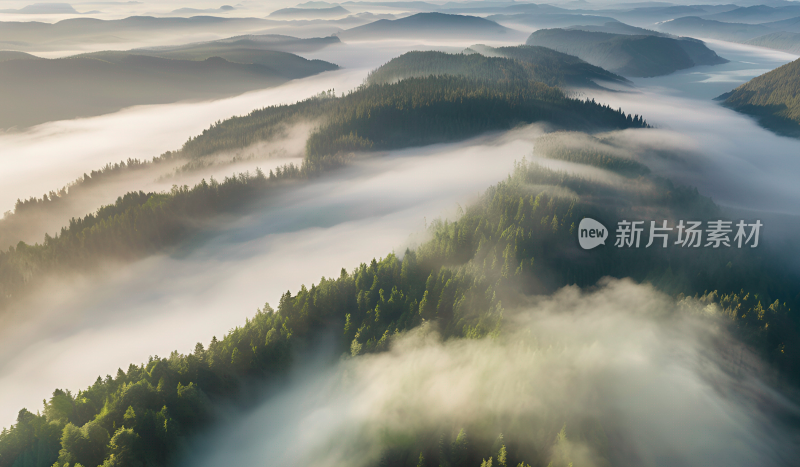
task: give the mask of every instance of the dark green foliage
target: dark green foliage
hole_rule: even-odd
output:
[[[503,332],[503,311],[526,302],[523,293],[546,292],[567,284],[592,285],[602,276],[630,277],[651,283],[667,292],[695,295],[703,302],[718,304],[742,335],[788,375],[798,375],[798,338],[791,311],[795,309],[796,278],[777,276],[764,261],[749,252],[696,250],[686,255],[675,249],[618,250],[611,246],[588,252],[577,249],[574,227],[584,215],[604,221],[608,227],[619,217],[706,218],[719,215],[716,206],[693,190],[677,187],[663,180],[640,177],[621,188],[522,163],[507,180],[490,189],[455,222],[433,222],[430,241],[400,258],[392,254],[308,287],[302,286],[296,294],[284,293],[275,312],[268,306],[220,340],[214,338],[206,350],[200,343],[191,354],[172,353],[168,358],[153,357],[145,364],[131,365],[75,394],[56,390],[40,416],[22,410],[15,425],[0,435],[0,467],[6,467],[35,458],[51,462],[120,465],[171,465],[185,438],[216,421],[214,408],[240,393],[248,381],[276,378],[292,364],[292,350],[320,329],[338,326],[342,337],[341,350],[354,356],[387,349],[394,335],[429,321],[446,337],[478,338]],[[381,465],[471,466],[491,462],[493,466],[523,463],[568,465],[567,434],[562,416],[552,414],[524,422],[543,427],[534,446],[518,444],[512,430],[501,440],[472,435],[474,427],[453,427],[437,433],[416,433],[412,445],[388,446]],[[113,216],[155,202],[167,207],[211,189],[210,201],[224,199],[222,187],[175,191],[172,195],[132,198],[102,211]],[[579,439],[588,440],[601,457],[607,448],[603,428],[587,421],[565,420]],[[256,181],[229,182],[234,187],[266,182]],[[707,293],[703,290],[722,290],[736,293]]]
[[[307,163],[315,170],[338,162],[335,155],[358,150],[383,150],[459,140],[488,131],[507,129],[517,124],[544,121],[569,129],[615,129],[644,127],[643,122],[635,122],[624,113],[592,102],[568,98],[558,89],[539,83],[518,79],[512,74],[507,81],[502,74],[493,75],[493,81],[443,76],[407,79],[397,83],[363,86],[343,97],[328,92],[293,105],[268,107],[243,116],[216,123],[199,135],[187,141],[178,153],[171,153],[170,157],[197,158],[225,150],[243,149],[255,143],[284,135],[288,126],[301,122],[310,122],[319,126],[308,138],[306,149]]]
[[[439,143],[463,139],[488,131],[508,129],[518,124],[546,121],[559,127],[592,129],[611,128],[644,127],[644,123],[629,121],[624,113],[592,102],[567,98],[559,89],[535,82],[491,82],[444,76],[424,78],[409,78],[394,84],[377,84],[369,86],[345,98],[329,112],[328,124],[311,135],[307,143],[307,160],[315,164],[341,152],[342,138],[355,138],[354,143],[379,150]]]
[[[764,126],[779,133],[795,136],[800,136],[800,60],[796,60],[753,79],[717,99],[724,99],[724,105],[741,112],[756,116]]]

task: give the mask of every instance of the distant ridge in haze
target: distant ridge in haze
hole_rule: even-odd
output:
[[[6,9],[0,10],[0,13],[15,14],[81,14],[68,3],[35,3],[19,9]]]
[[[744,41],[763,35],[775,32],[775,30],[766,26],[757,24],[730,23],[690,16],[679,18],[659,24],[657,28],[661,31],[678,35],[682,35],[737,42]]]
[[[381,20],[361,26],[346,30],[337,35],[343,40],[374,40],[400,38],[409,39],[422,39],[426,38],[447,39],[472,39],[509,38],[520,34],[519,32],[500,25],[494,22],[480,17],[437,13],[419,13],[414,15],[395,20]]]
[[[300,78],[339,68],[333,64],[318,60],[310,60],[288,53],[272,51],[249,51],[239,54],[248,56],[251,63],[237,63],[216,56],[200,60],[190,60],[140,55],[127,52],[101,52],[60,59],[31,59],[32,56],[4,61],[0,59],[0,128],[22,128],[49,121],[94,116],[112,112],[134,105],[170,103],[188,99],[207,99],[224,97],[278,85],[291,79]],[[230,52],[229,58],[236,58],[236,50]]]
[[[145,55],[194,60],[201,60],[214,56],[218,56],[239,63],[257,63],[247,54],[256,51],[272,51],[294,53],[316,51],[328,46],[342,42],[334,36],[302,39],[290,36],[271,34],[247,35],[239,36],[207,42],[200,42],[174,46],[166,46],[135,49],[129,52]],[[241,58],[233,58],[234,55]]]
[[[746,44],[773,49],[790,53],[800,55],[800,34],[798,33],[785,32],[781,31],[757,37],[745,42]]]
[[[621,75],[635,77],[650,77],[664,75],[683,69],[690,68],[696,65],[713,65],[727,62],[696,39],[684,38],[677,39],[650,35],[631,35],[559,29],[547,29],[534,32],[527,40],[526,44],[543,46],[578,57],[592,64]]]
[[[290,19],[324,19],[344,17],[350,14],[351,12],[340,6],[333,6],[335,7],[323,8],[286,8],[277,10],[269,14],[267,18],[274,19],[279,19],[283,20]]]
[[[763,5],[758,5],[738,8],[728,11],[714,14],[705,17],[706,19],[726,22],[756,24],[784,20],[800,16],[800,4],[779,7],[774,7]]]

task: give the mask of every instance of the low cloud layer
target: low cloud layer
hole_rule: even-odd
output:
[[[709,47],[732,62],[724,65],[691,68],[664,77],[634,80],[639,90],[630,93],[587,91],[592,97],[615,108],[620,107],[629,113],[643,115],[647,122],[665,131],[653,137],[652,132],[625,132],[628,142],[652,148],[659,145],[665,149],[679,148],[685,155],[684,160],[658,167],[659,174],[698,188],[701,193],[724,205],[763,212],[800,215],[800,186],[796,182],[800,167],[800,140],[776,135],[760,127],[754,119],[723,107],[711,99],[734,88],[752,78],[791,60],[791,55],[747,46],[709,42]]]
[[[350,269],[375,257],[381,257],[395,250],[400,254],[411,241],[409,234],[423,230],[426,222],[443,215],[454,217],[459,205],[465,206],[489,186],[505,178],[517,161],[530,152],[530,141],[542,131],[534,126],[503,135],[456,144],[396,151],[365,160],[310,183],[287,187],[260,205],[249,217],[221,222],[211,231],[202,233],[169,256],[156,256],[122,267],[112,265],[102,277],[74,277],[41,286],[43,291],[0,317],[0,426],[8,426],[23,406],[35,411],[55,387],[76,391],[91,384],[98,375],[112,374],[131,363],[146,361],[149,355],[167,355],[173,350],[190,351],[198,341],[205,343],[242,323],[267,301],[276,305],[281,294],[318,281],[321,276],[338,276],[342,267]]]
[[[751,357],[749,367],[732,358],[746,351],[729,337],[714,311],[695,303],[679,304],[648,286],[624,280],[610,280],[588,293],[569,286],[517,313],[507,312],[505,334],[496,339],[442,341],[431,325],[398,339],[389,352],[343,360],[327,367],[322,359],[295,375],[293,383],[282,392],[203,439],[183,464],[201,467],[224,464],[265,465],[367,466],[376,464],[388,440],[397,440],[415,434],[469,425],[472,437],[492,440],[498,435],[494,421],[505,420],[505,440],[514,440],[549,456],[551,445],[541,445],[539,420],[546,417],[565,420],[568,438],[578,430],[573,421],[581,418],[599,423],[609,440],[609,451],[601,453],[573,437],[566,454],[579,466],[612,465],[640,466],[784,465],[797,454],[797,433],[776,420],[797,417],[799,409],[768,388],[760,378],[757,360]]]

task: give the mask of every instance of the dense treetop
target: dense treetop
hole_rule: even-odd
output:
[[[322,329],[339,328],[342,352],[353,356],[386,350],[394,336],[426,322],[434,323],[445,338],[477,338],[504,333],[504,314],[526,303],[527,294],[548,292],[567,284],[590,286],[603,276],[628,277],[647,282],[670,294],[695,295],[694,301],[715,306],[737,332],[786,375],[798,375],[800,357],[796,318],[796,279],[776,269],[768,260],[747,250],[614,249],[613,245],[591,252],[577,250],[575,236],[576,223],[588,216],[613,226],[616,219],[647,215],[668,218],[718,218],[718,207],[694,191],[651,176],[640,176],[621,186],[595,181],[522,162],[507,179],[486,191],[456,222],[436,221],[431,226],[431,239],[415,250],[362,264],[351,271],[283,295],[275,312],[267,305],[241,327],[232,330],[221,340],[213,338],[207,348],[199,343],[191,354],[172,353],[168,358],[153,357],[146,363],[131,365],[75,394],[57,389],[39,414],[21,410],[16,425],[0,434],[0,467],[35,465],[83,466],[174,465],[187,438],[214,424],[217,405],[226,403],[252,381],[275,380],[291,365],[293,348]],[[557,413],[531,422],[542,428],[534,444],[509,427],[499,427],[505,439],[500,445],[482,436],[469,439],[470,449],[462,448],[472,427],[455,427],[434,435],[417,433],[384,453],[381,463],[402,466],[421,452],[433,463],[476,467],[489,456],[508,464],[546,465],[564,436],[565,415]],[[131,194],[106,212],[133,212],[153,203],[170,209],[187,210],[194,196],[223,201],[229,193],[252,195],[257,187],[269,185],[269,178],[260,176],[154,196]],[[589,440],[600,458],[608,454],[602,427],[591,420],[569,420],[572,435]]]

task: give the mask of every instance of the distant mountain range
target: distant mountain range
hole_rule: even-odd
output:
[[[578,25],[602,25],[616,20],[608,16],[589,15],[557,13],[523,13],[521,14],[500,14],[488,16],[487,19],[500,23],[512,25],[517,24],[537,28],[557,28]]]
[[[70,4],[64,3],[35,3],[19,9],[4,9],[0,10],[0,13],[13,14],[23,14],[27,15],[34,14],[45,14],[49,15],[60,14],[81,14],[73,8]],[[95,10],[83,13],[84,14],[98,13]]]
[[[276,23],[265,19],[253,18],[225,18],[209,16],[196,16],[188,18],[176,17],[160,18],[145,16],[135,16],[117,20],[103,20],[91,18],[72,18],[53,23],[8,21],[0,23],[0,49],[9,49],[29,51],[36,50],[75,50],[75,45],[92,44],[113,44],[130,42],[155,41],[162,37],[174,38],[176,34],[182,35],[187,42],[192,35],[207,36],[212,33],[231,35],[263,30]]]
[[[517,31],[507,28],[487,19],[473,16],[443,14],[438,13],[420,13],[395,20],[380,20],[361,26],[346,30],[338,34],[339,38],[345,41],[352,40],[409,39],[435,38],[440,39],[496,39],[500,38],[509,39],[521,34]]]
[[[634,35],[651,35],[663,37],[676,37],[671,35],[652,30],[628,25],[624,23],[616,21],[612,21],[599,25],[577,25],[566,28],[567,29],[572,29],[593,32],[602,32],[615,34]]]
[[[778,21],[793,18],[800,16],[800,4],[796,5],[779,7],[772,7],[764,5],[760,5],[738,8],[728,11],[705,16],[705,19],[736,23],[748,23],[752,24]]]
[[[745,42],[746,44],[778,50],[800,55],[800,33],[780,32],[776,32],[774,33],[768,34],[751,39]]]
[[[679,35],[683,35],[713,39],[738,42],[745,41],[763,35],[775,32],[775,30],[766,26],[758,24],[731,23],[690,16],[676,19],[659,24],[657,28],[661,31]]]
[[[649,77],[663,75],[698,65],[713,65],[728,62],[705,46],[702,42],[694,39],[661,37],[653,35],[638,35],[616,34],[569,29],[546,29],[533,32],[526,42],[529,45],[536,45],[551,48],[560,52],[576,56],[591,64],[624,76],[637,77]]]
[[[294,53],[316,51],[328,46],[341,43],[336,36],[303,39],[290,36],[270,34],[262,35],[243,35],[214,41],[193,43],[175,46],[166,46],[134,49],[129,52],[138,54],[180,59],[199,60],[214,56],[218,56],[239,63],[259,63],[255,58],[254,51],[272,51]]]
[[[695,17],[684,17],[658,24],[658,29],[668,33],[733,42],[749,44],[797,54],[800,49],[800,17],[758,24],[740,23],[733,23]]]
[[[763,126],[777,133],[791,136],[800,137],[800,58],[753,79],[730,92],[718,97],[724,105],[740,112],[755,116]]]
[[[25,127],[49,121],[92,116],[113,112],[132,105],[170,103],[182,100],[218,98],[278,85],[287,81],[337,69],[337,65],[319,60],[308,60],[293,54],[278,51],[242,48],[237,40],[226,49],[214,43],[206,48],[201,45],[177,50],[126,52],[100,52],[59,59],[44,59],[18,52],[0,52],[0,128]]]
[[[335,7],[321,8],[286,8],[277,10],[268,15],[268,18],[273,19],[291,20],[296,19],[326,19],[343,17],[352,13],[341,6],[333,6]]]

